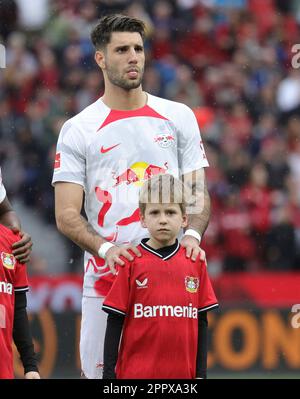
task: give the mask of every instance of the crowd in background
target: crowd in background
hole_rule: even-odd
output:
[[[102,15],[114,12],[120,12],[145,20],[147,28],[146,50],[147,64],[142,88],[150,93],[187,104],[193,109],[198,121],[210,166],[206,171],[209,191],[212,199],[212,214],[210,224],[203,240],[212,274],[225,271],[292,270],[300,269],[300,68],[292,67],[293,45],[300,42],[300,0],[84,0],[1,0],[0,5],[0,42],[6,46],[6,68],[0,70],[0,159],[6,188],[11,198],[20,198],[28,207],[36,209],[45,222],[54,224],[54,200],[51,182],[57,137],[63,123],[103,94],[103,77],[94,60],[94,51],[90,39],[90,31]]]

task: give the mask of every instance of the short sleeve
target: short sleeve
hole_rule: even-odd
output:
[[[6,196],[6,191],[2,181],[1,168],[0,169],[0,203],[2,203]]]
[[[202,261],[200,261],[201,273],[200,272],[199,294],[198,312],[206,311],[210,310],[219,306],[218,302],[211,283],[208,273],[206,263]]]
[[[181,171],[181,174],[185,174],[201,168],[209,166],[202,141],[201,135],[196,118],[192,110],[187,106],[182,104],[182,109],[180,117],[179,133],[178,150],[179,166]]]
[[[130,278],[130,267],[131,267],[129,262],[125,262],[125,266],[119,267],[116,278],[109,292],[104,301],[102,308],[105,312],[126,315],[128,307],[129,298]]]
[[[85,170],[86,166],[85,155],[85,144],[83,136],[73,123],[69,119],[63,126],[60,132],[57,144],[54,166],[54,170],[52,184],[59,182],[66,182],[75,183],[85,186]]]

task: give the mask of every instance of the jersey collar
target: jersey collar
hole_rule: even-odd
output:
[[[147,242],[149,238],[143,238],[140,245],[147,251],[157,256],[163,260],[168,260],[178,252],[180,248],[180,245],[177,239],[176,240],[174,244],[169,246],[158,249],[155,249],[150,246],[145,242]]]

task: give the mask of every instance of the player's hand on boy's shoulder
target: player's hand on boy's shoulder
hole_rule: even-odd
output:
[[[11,227],[11,229],[15,234],[19,234],[21,238],[19,241],[15,242],[12,246],[13,250],[13,254],[20,263],[27,263],[30,259],[30,255],[33,244],[32,241],[31,236],[27,233],[21,230],[17,227]]]
[[[109,267],[111,272],[116,275],[116,270],[115,266],[116,264],[122,266],[124,266],[125,262],[120,258],[123,257],[131,262],[134,258],[133,254],[139,257],[140,257],[141,253],[136,246],[132,245],[128,245],[124,246],[114,246],[109,249],[106,253],[105,258]]]
[[[199,242],[195,237],[187,235],[185,235],[182,239],[180,245],[186,249],[186,254],[187,258],[191,258],[191,260],[195,262],[200,255],[200,260],[207,262],[206,261],[206,255],[204,250],[200,248],[199,243]]]
[[[25,377],[23,378],[28,379],[39,379],[41,378],[39,373],[35,371],[30,371],[26,373],[25,372]]]

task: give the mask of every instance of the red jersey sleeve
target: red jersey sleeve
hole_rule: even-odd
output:
[[[14,291],[17,292],[24,291],[28,291],[28,281],[26,265],[17,262],[16,265],[15,281],[14,286]]]
[[[125,261],[125,265],[118,268],[118,273],[114,282],[111,288],[104,301],[102,308],[105,311],[109,313],[115,313],[125,315],[127,311],[128,305],[129,296],[130,280],[130,272],[131,264]]]
[[[198,289],[199,295],[199,299],[198,310],[199,312],[203,311],[207,311],[214,308],[219,307],[218,302],[216,297],[208,274],[207,267],[206,263],[204,261],[200,261],[200,267],[201,269],[200,276],[199,291]]]
[[[16,266],[14,282],[14,291],[17,292],[24,291],[28,291],[28,285],[27,268],[25,264],[22,264],[17,261],[16,262]],[[16,242],[20,240],[21,240],[21,236],[18,234],[13,234],[13,241]]]
[[[28,280],[26,268],[26,265],[19,263],[13,255],[12,252],[12,245],[22,239],[19,234],[16,234],[6,227],[0,224],[0,245],[1,259],[3,264],[6,264],[6,262],[10,262],[12,266],[8,268],[8,272],[10,276],[10,280],[13,284],[14,288],[14,291],[28,291]]]

